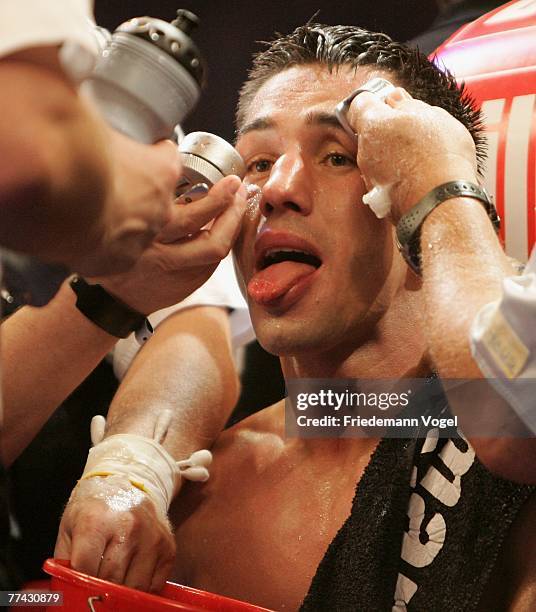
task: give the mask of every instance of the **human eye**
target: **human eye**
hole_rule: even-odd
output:
[[[348,155],[340,152],[333,151],[328,153],[323,159],[323,163],[329,166],[334,167],[356,167],[356,160]]]
[[[255,158],[247,164],[247,174],[265,174],[271,171],[273,163],[271,160],[264,158]]]

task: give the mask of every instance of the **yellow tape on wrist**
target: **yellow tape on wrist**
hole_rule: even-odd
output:
[[[125,474],[120,472],[99,471],[95,471],[84,475],[79,481],[80,481],[96,477],[104,477],[116,475],[126,477],[132,486],[138,489],[146,494],[152,498],[150,491],[148,490],[143,482],[133,480],[125,476]]]

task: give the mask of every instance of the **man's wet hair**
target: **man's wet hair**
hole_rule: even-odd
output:
[[[325,65],[330,72],[335,71],[340,65],[356,67],[366,66],[389,73],[396,84],[403,87],[415,98],[432,105],[442,107],[462,123],[470,131],[476,146],[477,156],[480,170],[485,157],[486,148],[481,115],[471,95],[465,90],[464,85],[458,85],[452,74],[445,70],[441,70],[416,48],[395,42],[386,34],[373,32],[354,26],[328,25],[309,23],[287,35],[275,34],[278,38],[265,44],[269,47],[254,56],[253,65],[241,90],[238,104],[236,121],[239,134],[244,122],[246,111],[257,92],[267,80],[284,70],[296,66],[315,64]]]

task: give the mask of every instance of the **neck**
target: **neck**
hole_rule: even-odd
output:
[[[394,299],[389,308],[377,323],[353,345],[338,347],[330,351],[281,357],[281,364],[285,378],[347,378],[394,379],[425,376],[431,372],[426,354],[424,338],[422,332],[419,292],[403,289]]]

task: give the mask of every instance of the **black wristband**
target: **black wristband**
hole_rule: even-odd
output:
[[[421,271],[421,260],[420,236],[422,224],[430,212],[437,206],[448,199],[460,197],[470,197],[480,201],[487,213],[496,231],[500,230],[500,219],[492,202],[485,189],[468,181],[458,180],[442,184],[429,192],[399,220],[396,230],[396,239],[397,245],[404,258],[413,271],[420,275]]]
[[[152,327],[144,315],[134,310],[110,294],[99,284],[90,285],[81,276],[75,275],[70,280],[70,285],[77,297],[76,302],[76,307],[82,314],[96,325],[108,333],[118,338],[125,338],[135,331],[137,340],[146,341],[152,332]]]

